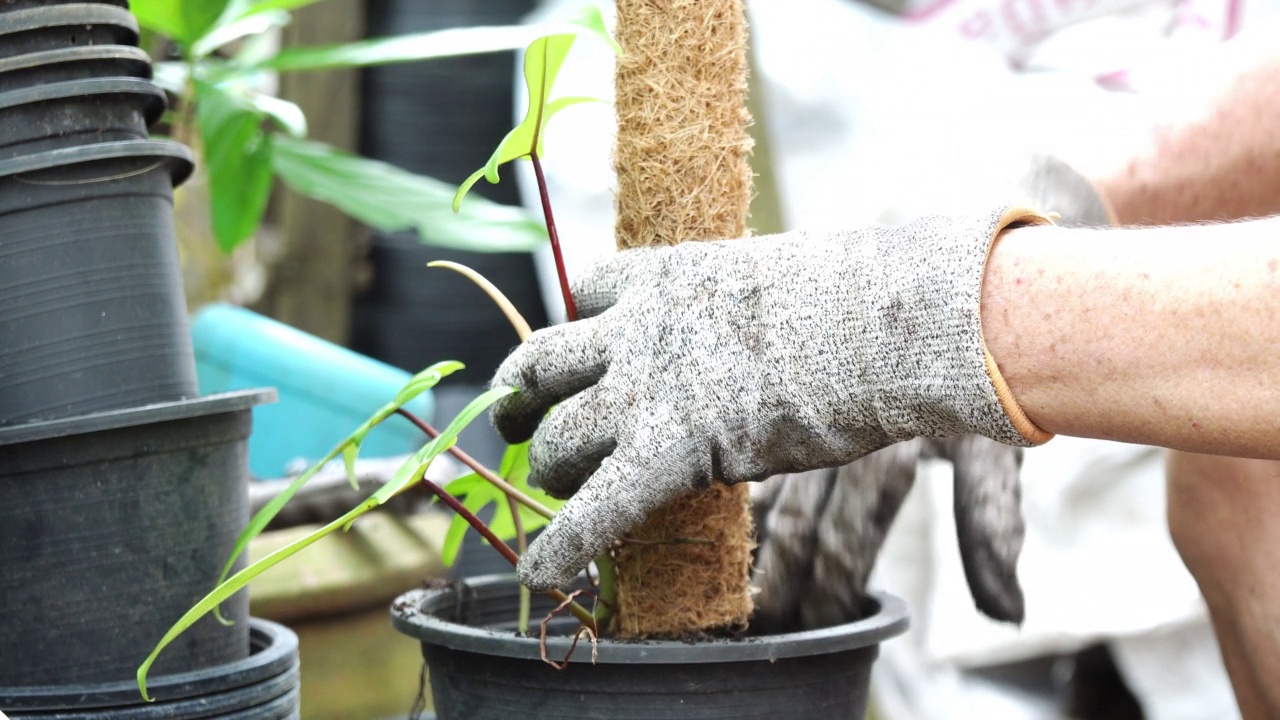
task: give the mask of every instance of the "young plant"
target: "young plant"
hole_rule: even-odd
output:
[[[219,605],[247,586],[255,577],[333,532],[348,529],[362,515],[416,486],[421,486],[457,513],[444,547],[445,563],[452,563],[468,525],[479,533],[514,566],[519,558],[505,543],[515,537],[524,552],[527,532],[551,521],[557,501],[528,486],[528,443],[509,446],[497,474],[480,465],[454,445],[459,433],[495,401],[517,390],[509,387],[493,388],[477,397],[441,432],[405,411],[402,406],[463,366],[451,361],[436,364],[413,377],[399,393],[253,517],[238,539],[215,588],[174,624],[136,671],[139,690],[147,701],[146,680],[149,670],[165,647],[206,614],[216,613]],[[371,429],[394,414],[406,416],[433,439],[399,467],[389,482],[342,517],[232,574],[236,561],[297,491],[326,464],[341,455],[354,485],[354,467],[362,442]],[[550,89],[578,30],[536,39],[526,53],[525,74],[531,101],[529,117],[509,135],[481,174],[497,183],[497,168],[508,161],[526,157],[537,163],[542,133],[551,115],[572,103],[550,100]],[[598,638],[598,619],[606,616],[612,601],[608,579],[613,575],[606,556],[599,559],[601,615],[587,610],[559,590],[546,593],[581,622],[579,633]],[[474,470],[443,488],[424,478],[431,461],[448,450]],[[472,277],[503,306],[524,340],[530,329],[495,287],[464,267],[452,267]],[[586,14],[577,27],[608,37],[597,10]],[[553,223],[545,181],[539,171],[539,189],[549,231]],[[493,503],[499,508],[493,524],[487,527],[474,512]],[[520,630],[528,630],[528,590],[522,587]],[[302,4],[307,0],[263,0],[254,6],[269,5],[274,9]],[[556,255],[567,309],[573,306],[564,278],[563,261],[557,249]],[[182,18],[184,32],[208,20],[203,14]],[[466,191],[480,177],[479,173],[454,194],[455,213]],[[332,157],[332,153],[317,150],[315,157]],[[275,153],[283,145],[273,142]],[[349,155],[343,162],[355,162]]]

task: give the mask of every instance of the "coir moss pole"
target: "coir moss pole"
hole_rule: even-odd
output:
[[[617,148],[617,243],[624,248],[746,236],[751,187],[749,115],[745,107],[748,64],[746,19],[742,0],[618,0],[617,38],[623,49],[616,71]],[[747,487],[714,484],[710,490],[685,497],[654,514],[629,536],[642,542],[625,544],[617,555],[619,609],[614,630],[623,637],[678,635],[746,624],[751,611],[749,568],[753,536]]]

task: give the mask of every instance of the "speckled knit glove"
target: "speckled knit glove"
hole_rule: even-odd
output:
[[[1025,530],[1020,504],[1021,449],[970,435],[937,440],[912,440],[889,447],[839,468],[774,476],[752,490],[758,545],[753,582],[757,588],[755,625],[766,631],[785,631],[827,626],[860,618],[868,580],[888,530],[915,479],[921,457],[938,457],[952,462],[954,473],[954,508],[961,560],[977,608],[989,617],[1019,624],[1024,616],[1024,598],[1015,572]],[[1097,188],[1071,166],[1052,156],[1031,157],[1025,172],[1013,182],[1014,191],[1060,217],[1060,224],[1070,226],[1110,225],[1111,214]]]
[[[1043,215],[1020,208],[1001,208],[979,217],[928,217],[907,225],[822,234],[802,233],[621,252],[586,275],[575,295],[584,320],[536,332],[504,362],[492,382],[522,389],[494,406],[493,423],[509,443],[534,437],[530,450],[531,480],[554,495],[572,498],[520,562],[520,579],[535,590],[561,585],[650,513],[679,496],[714,482],[760,481],[771,475],[841,465],[903,439],[976,434],[1019,446],[1049,439],[1017,407],[982,342],[979,300],[987,253],[998,232],[1012,225],[1049,222]]]

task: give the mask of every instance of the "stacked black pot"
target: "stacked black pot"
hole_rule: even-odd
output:
[[[151,82],[150,58],[136,47],[139,29],[125,2],[80,3],[28,0],[0,0],[0,553],[0,711],[12,718],[285,718],[298,716],[296,640],[286,628],[250,620],[244,594],[224,606],[229,628],[209,618],[190,629],[161,656],[149,680],[155,704],[143,703],[134,682],[134,671],[173,622],[210,589],[248,517],[246,444],[254,405],[273,399],[270,389],[199,398],[172,217],[173,188],[192,172],[192,154],[179,143],[148,140],[148,127],[165,111],[165,94]]]

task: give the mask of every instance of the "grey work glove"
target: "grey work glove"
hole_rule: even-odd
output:
[[[977,609],[995,620],[1021,623],[1025,604],[1015,570],[1024,535],[1019,476],[1022,450],[972,435],[936,440],[914,440],[895,445],[839,468],[776,476],[752,490],[758,545],[753,582],[758,589],[755,624],[768,632],[829,626],[861,617],[866,585],[887,532],[916,477],[920,457],[936,457],[951,461],[954,471],[954,509],[961,559]],[[1036,155],[1013,184],[1016,193],[1033,199],[1037,206],[1059,215],[1065,226],[1109,225],[1111,214],[1098,190],[1082,175],[1057,157]]]
[[[494,405],[493,424],[509,443],[530,439],[531,482],[558,497],[572,497],[520,562],[520,580],[536,590],[565,584],[592,559],[660,506],[710,483],[762,480],[773,474],[839,466],[903,439],[977,434],[1016,446],[1047,440],[1014,402],[982,342],[979,301],[987,254],[996,235],[1012,225],[1049,222],[1044,215],[1021,208],[1004,207],[977,217],[930,217],[899,227],[877,227],[834,233],[804,233],[623,251],[585,275],[574,294],[583,320],[536,332],[503,363],[492,382],[521,389]]]

